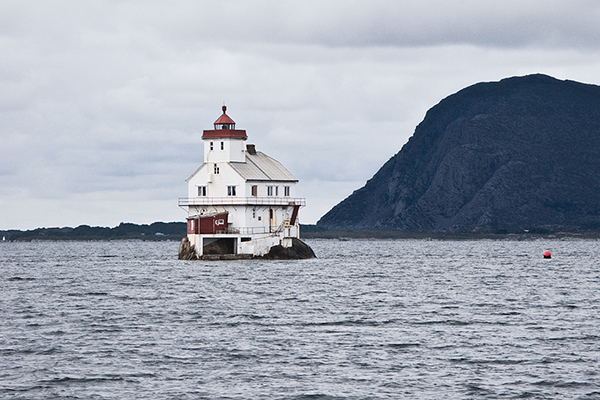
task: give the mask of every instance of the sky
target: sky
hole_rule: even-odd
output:
[[[178,198],[187,196],[186,178],[203,162],[202,130],[211,129],[225,102],[229,114],[259,150],[282,162],[298,179],[297,196],[306,198],[307,206],[300,211],[300,223],[311,224],[370,179],[385,162],[402,148],[430,108],[447,96],[475,83],[535,73],[600,85],[600,2],[577,0],[469,0],[439,1],[425,0],[305,1],[269,0],[174,1],[134,0],[44,1],[0,0],[0,230],[87,225],[113,227],[122,222],[144,224],[185,220],[186,211],[178,207]]]

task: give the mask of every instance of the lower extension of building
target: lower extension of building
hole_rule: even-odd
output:
[[[261,256],[267,255],[273,246],[291,247],[293,243],[292,238],[299,238],[298,209],[305,204],[305,199],[289,198],[273,198],[257,197],[255,198],[240,198],[180,199],[180,205],[188,207],[190,211],[187,220],[187,234],[190,244],[194,246],[196,253],[199,257],[227,254]]]

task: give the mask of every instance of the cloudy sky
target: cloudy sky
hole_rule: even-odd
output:
[[[600,2],[577,0],[474,0],[438,1],[427,0],[311,1],[262,0],[167,1],[137,0],[44,1],[0,0],[0,230],[60,226],[115,226],[122,222],[185,221],[186,212],[177,206],[177,198],[186,196],[186,179],[202,162],[201,130],[211,128],[225,101],[229,114],[259,150],[281,161],[300,181],[298,189],[309,205],[301,213],[301,223],[315,223],[325,212],[367,181],[410,137],[428,109],[443,98],[473,83],[541,72],[555,77],[600,85]]]

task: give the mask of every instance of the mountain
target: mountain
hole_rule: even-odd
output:
[[[410,139],[366,184],[333,208],[317,222],[317,226],[330,229],[346,229],[367,228],[420,232],[515,232],[525,230],[570,230],[600,228],[600,86],[562,80],[537,74],[472,85],[447,97],[428,111]]]

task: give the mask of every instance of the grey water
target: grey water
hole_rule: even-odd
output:
[[[137,241],[0,243],[0,399],[458,399],[471,398],[600,399],[600,248],[598,240],[460,241],[392,240],[311,240],[318,259],[291,261],[177,261],[178,243]],[[542,259],[544,250],[551,250],[553,259]]]

